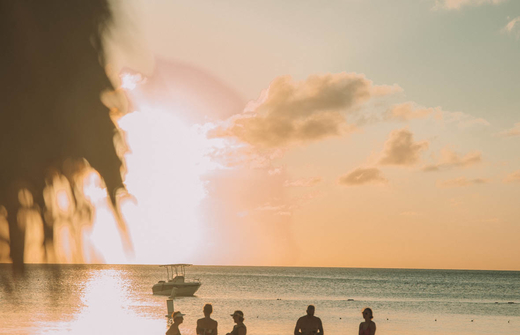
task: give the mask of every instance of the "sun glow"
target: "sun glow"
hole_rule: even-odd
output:
[[[119,235],[104,192],[99,183],[92,180],[86,184],[85,192],[96,208],[96,216],[91,230],[85,237],[101,255],[107,263],[146,263],[194,262],[199,245],[203,239],[204,230],[199,211],[199,204],[206,195],[205,185],[202,179],[203,175],[217,166],[206,156],[209,146],[209,142],[197,127],[188,127],[169,111],[153,109],[145,109],[124,115],[117,123],[125,133],[126,141],[129,149],[125,156],[126,168],[125,184],[130,195],[121,199],[121,212],[128,226],[135,251],[135,258],[131,259],[123,253]]]

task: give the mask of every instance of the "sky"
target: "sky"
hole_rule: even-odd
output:
[[[117,242],[117,231],[102,195],[91,187],[90,197],[97,207],[95,224],[86,237],[97,256],[85,259],[95,262],[153,264],[184,262],[205,265],[241,265],[520,270],[520,207],[517,202],[520,197],[520,0],[426,0],[260,1],[131,1],[118,4],[120,28],[112,36],[111,64],[130,100],[128,112],[117,121],[125,136],[126,183],[129,194],[120,205],[133,239],[134,253],[126,256]]]

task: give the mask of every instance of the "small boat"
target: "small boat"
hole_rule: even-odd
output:
[[[178,296],[193,296],[196,291],[198,290],[201,285],[200,281],[196,279],[192,281],[185,281],[185,268],[193,264],[168,264],[166,265],[160,265],[160,267],[164,267],[167,271],[167,275],[166,280],[162,280],[152,286],[153,295]]]

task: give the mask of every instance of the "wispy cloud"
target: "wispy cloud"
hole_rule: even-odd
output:
[[[303,207],[310,202],[317,198],[324,196],[324,193],[321,191],[315,191],[296,197],[295,197],[283,202],[280,199],[274,200],[274,203],[268,202],[261,205],[255,208],[256,211],[263,212],[271,213],[273,215],[281,216],[285,216],[292,215],[293,211],[299,209]]]
[[[517,17],[509,21],[507,25],[501,30],[503,32],[501,33],[506,33],[514,35],[518,38],[520,38],[520,16]]]
[[[504,178],[504,182],[507,183],[513,183],[520,182],[520,170],[519,170],[510,174]]]
[[[388,182],[379,169],[375,168],[358,168],[342,176],[338,180],[338,184],[345,186],[353,186],[367,184],[384,184]]]
[[[465,6],[477,6],[487,4],[492,4],[496,5],[503,2],[508,0],[435,0],[434,9],[439,9],[456,10],[461,8]]]
[[[504,137],[513,137],[520,136],[520,121],[519,123],[515,123],[513,128],[505,130],[499,133],[499,136]]]
[[[385,115],[385,119],[390,120],[407,121],[415,119],[423,119],[433,115],[437,118],[442,118],[442,111],[440,107],[430,108],[419,107],[415,103],[411,102],[407,102],[403,103],[394,105],[386,111]]]
[[[290,181],[291,180],[286,180],[283,185],[285,187],[309,187],[317,185],[322,182],[322,178],[320,177],[312,177],[308,178],[304,178]]]
[[[404,129],[395,130],[391,132],[388,139],[385,143],[381,158],[379,162],[382,165],[390,165],[411,166],[420,161],[420,153],[424,150],[428,148],[429,144],[427,141],[415,142],[413,138],[413,134],[408,129],[404,128]]]
[[[482,178],[468,179],[465,177],[458,177],[460,178],[451,179],[443,181],[439,181],[436,183],[437,187],[445,188],[452,187],[463,187],[473,185],[485,184],[489,182],[489,180]]]
[[[468,128],[474,126],[489,126],[490,124],[488,121],[482,118],[475,117],[471,115],[461,112],[456,112],[442,111],[442,121],[446,123],[453,123],[457,124],[459,128]]]
[[[283,156],[285,152],[283,149],[275,148],[261,149],[255,148],[249,145],[232,140],[225,140],[223,143],[212,148],[208,155],[213,161],[219,164],[223,167],[229,168],[240,167],[246,167],[252,169],[267,169],[269,175],[273,175],[281,173],[282,169],[274,168],[276,169],[271,168],[272,161]]]
[[[442,169],[458,167],[467,167],[478,164],[482,162],[482,153],[479,151],[473,151],[466,154],[462,155],[448,148],[443,148],[441,151],[441,155],[438,162],[434,164],[427,165],[421,170],[428,172],[434,171],[438,171]]]
[[[384,114],[384,119],[390,121],[408,121],[416,119],[421,119],[432,118],[435,120],[444,124],[455,124],[460,128],[467,128],[475,126],[490,126],[489,122],[483,118],[475,117],[469,114],[461,112],[452,112],[443,110],[440,106],[434,107],[423,107],[412,101],[411,101],[391,106]]]
[[[273,176],[273,175],[277,175],[281,174],[283,169],[281,168],[283,167],[276,167],[278,168],[273,168],[268,170],[268,175]]]
[[[320,140],[329,137],[340,136],[353,131],[356,127],[347,123],[346,115],[365,103],[373,97],[390,94],[403,91],[398,85],[388,86],[389,85],[378,86],[361,74],[351,73],[340,73],[336,74],[314,75],[303,81],[297,82],[289,76],[277,77],[271,84],[260,100],[253,104],[249,105],[245,112],[234,116],[227,120],[226,124],[218,127],[208,134],[213,137],[234,137],[253,146],[266,148],[281,147]]]

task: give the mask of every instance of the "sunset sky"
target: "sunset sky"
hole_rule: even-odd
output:
[[[128,262],[150,264],[185,262],[197,264],[369,267],[520,270],[520,26],[520,0],[426,0],[258,1],[136,1],[126,2],[112,55],[115,69],[123,68],[123,85],[132,101],[129,113],[119,120],[128,144],[126,185],[133,198],[123,200],[122,209],[129,226],[136,254],[129,259],[109,237],[116,234],[108,212],[99,201],[92,242],[108,263]]]

